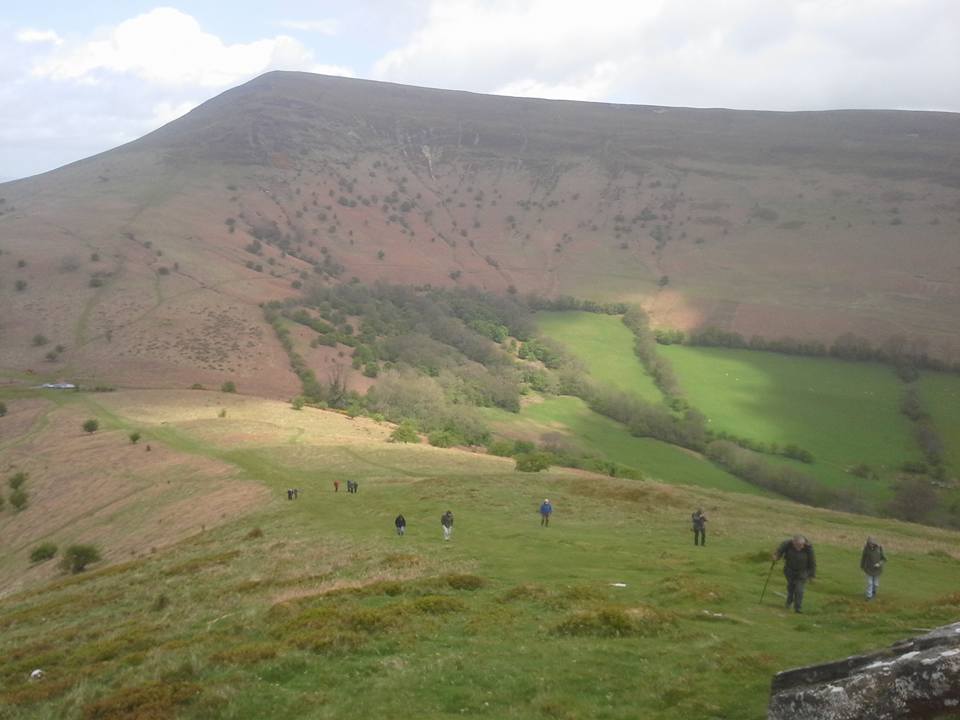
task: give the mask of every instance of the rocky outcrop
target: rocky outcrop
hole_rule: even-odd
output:
[[[776,674],[772,683],[768,720],[879,720],[960,718],[960,622],[934,630],[926,635],[899,642],[887,649],[871,654],[851,657],[835,662],[789,670]]]

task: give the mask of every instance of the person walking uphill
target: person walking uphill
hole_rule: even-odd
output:
[[[705,527],[707,520],[702,509],[699,509],[691,515],[693,531],[695,538],[695,545],[700,545],[705,546],[705,541],[706,537],[705,532]]]
[[[539,509],[539,512],[541,516],[541,526],[549,526],[550,517],[552,513],[552,505],[548,499],[545,498]]]
[[[861,556],[860,567],[867,576],[867,583],[865,596],[867,600],[871,600],[876,596],[879,584],[879,577],[882,572],[886,559],[882,548],[873,537],[868,537]]]
[[[399,536],[403,536],[405,533],[406,521],[402,513],[396,517],[395,521],[396,531]]]
[[[454,520],[453,513],[448,509],[441,517],[441,523],[443,530],[444,540],[450,540],[452,535]]]
[[[784,557],[784,575],[787,581],[787,592],[786,607],[794,606],[795,612],[802,613],[802,606],[805,586],[807,582],[814,579],[816,574],[816,564],[814,551],[811,543],[803,535],[796,535],[791,539],[784,541],[773,554],[773,562]]]

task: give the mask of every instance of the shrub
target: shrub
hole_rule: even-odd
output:
[[[261,528],[255,527],[248,532],[245,536],[245,539],[255,539],[262,538],[264,534]]]
[[[132,444],[136,444],[141,438],[141,432],[135,431],[129,434],[129,438]]]
[[[232,381],[225,381],[221,386],[221,392],[228,393],[236,393],[236,384]]]
[[[400,424],[391,434],[390,439],[395,442],[414,443],[419,442],[419,437],[415,423],[410,420],[403,420]]]
[[[51,559],[56,555],[58,548],[56,544],[50,543],[42,543],[33,549],[30,554],[30,559],[31,563],[39,563]]]
[[[21,488],[19,488],[10,494],[9,500],[12,506],[19,512],[26,508],[28,501],[28,494]]]
[[[17,280],[15,284],[15,288],[17,292],[22,292],[26,290],[27,286],[27,282],[23,280]]]
[[[193,390],[203,390],[205,389],[203,385],[199,383],[195,383],[191,385],[190,389]]]
[[[227,410],[223,407],[218,413],[218,417],[221,418],[225,418],[227,415]],[[148,448],[149,450],[149,445]]]
[[[8,484],[11,489],[16,490],[23,486],[28,478],[28,474],[20,470],[8,479]]]
[[[99,424],[97,419],[88,419],[83,423],[82,428],[84,431],[91,434],[95,432],[99,429]]]
[[[521,454],[516,457],[516,470],[523,472],[537,472],[549,468],[551,462],[551,458],[549,454],[541,451]]]
[[[300,410],[304,407],[305,401],[302,396],[298,396],[291,401],[291,405],[294,410]]]
[[[4,417],[7,413],[7,407],[5,403],[1,401],[0,402],[0,417]]]
[[[59,566],[66,572],[74,574],[80,573],[86,569],[87,565],[101,560],[101,554],[97,547],[87,544],[78,544],[68,547],[64,553]]]
[[[514,443],[511,441],[502,439],[493,441],[488,445],[488,452],[489,454],[501,457],[508,457],[512,455],[514,451]]]
[[[449,448],[461,443],[462,439],[453,432],[446,430],[438,430],[428,434],[428,441],[433,446],[443,448]]]
[[[38,333],[33,336],[32,341],[32,345],[37,347],[42,346],[48,343],[48,339],[43,335]]]

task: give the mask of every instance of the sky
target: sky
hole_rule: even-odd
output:
[[[167,5],[139,0],[45,0],[38,2],[0,0],[0,182],[43,172],[136,139],[225,90],[272,70],[298,70],[425,86],[508,95],[651,105],[794,111],[845,108],[882,108],[960,112],[960,0],[526,0],[273,0],[185,0]]]

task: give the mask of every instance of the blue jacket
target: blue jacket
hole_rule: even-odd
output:
[[[552,513],[552,503],[545,502],[541,504],[539,512],[544,515],[548,515]]]

